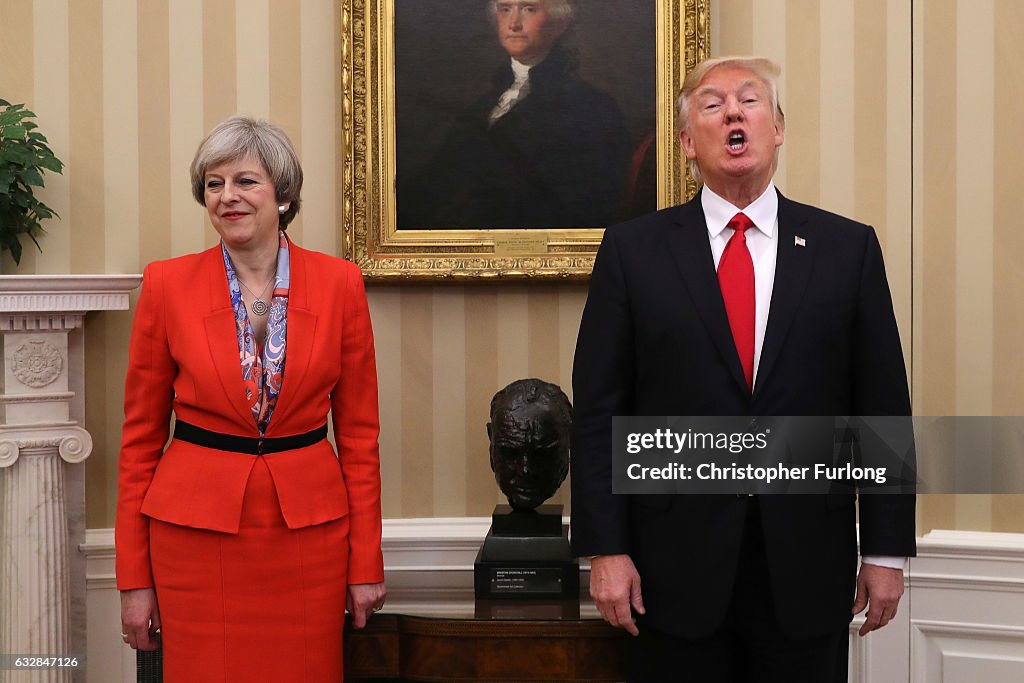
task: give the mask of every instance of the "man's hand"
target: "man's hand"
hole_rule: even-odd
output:
[[[359,629],[365,627],[368,618],[383,607],[386,595],[385,583],[379,583],[349,585],[347,590],[346,609],[352,616],[352,624],[354,628]]]
[[[160,630],[161,625],[155,590],[151,588],[120,591],[121,605],[122,638],[132,649],[153,651],[157,649],[158,645],[154,637],[155,633]]]
[[[595,556],[591,561],[590,594],[605,621],[613,626],[622,628],[634,636],[639,634],[631,608],[640,614],[645,614],[640,587],[640,577],[630,557],[626,554]]]
[[[857,580],[856,595],[852,613],[858,614],[868,606],[865,622],[859,630],[859,635],[864,636],[868,633],[883,627],[895,617],[899,601],[904,591],[904,583],[903,570],[862,563]]]

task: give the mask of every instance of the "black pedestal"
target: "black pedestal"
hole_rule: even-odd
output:
[[[572,555],[568,539],[568,527],[561,523],[563,505],[543,505],[532,511],[517,511],[506,505],[498,505],[492,516],[492,525],[481,547],[474,565],[475,595],[477,599],[577,599],[579,591],[579,563]]]

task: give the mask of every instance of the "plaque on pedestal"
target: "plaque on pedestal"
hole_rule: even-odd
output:
[[[493,517],[494,521],[481,547],[474,565],[475,595],[477,599],[577,599],[579,591],[579,563],[572,555],[568,539],[568,528],[561,523],[562,505],[544,505],[545,511],[517,511],[505,506],[497,506]],[[551,532],[552,523],[555,530]]]

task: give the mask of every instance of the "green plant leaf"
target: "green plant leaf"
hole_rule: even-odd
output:
[[[51,218],[57,216],[56,212],[46,205],[40,202],[36,206],[34,210],[37,216],[41,218]]]
[[[19,124],[14,124],[3,127],[3,137],[10,139],[24,139],[27,132],[23,126]]]
[[[5,245],[10,251],[12,257],[16,264],[20,264],[20,260],[22,251],[22,247],[15,234],[14,240]]]
[[[13,165],[20,167],[26,167],[31,164],[33,155],[29,150],[22,146],[18,146],[10,145],[6,151],[6,158]],[[21,168],[15,169],[20,172]]]
[[[59,160],[54,157],[49,157],[45,158],[38,159],[38,165],[47,170],[60,174],[62,173],[63,164]]]
[[[44,182],[42,176],[37,169],[30,167],[24,170],[23,175],[23,180],[26,185],[33,186],[44,187]]]

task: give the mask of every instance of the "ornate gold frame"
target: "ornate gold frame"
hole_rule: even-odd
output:
[[[343,141],[343,255],[359,264],[368,280],[381,282],[519,280],[579,280],[588,278],[604,229],[588,228],[558,230],[395,230],[395,167],[394,130],[393,16],[395,0],[341,0]],[[686,70],[709,56],[710,28],[710,0],[658,0],[657,73],[658,106],[657,127],[658,206],[670,206],[695,193],[697,184],[687,174],[675,136],[675,98]]]

